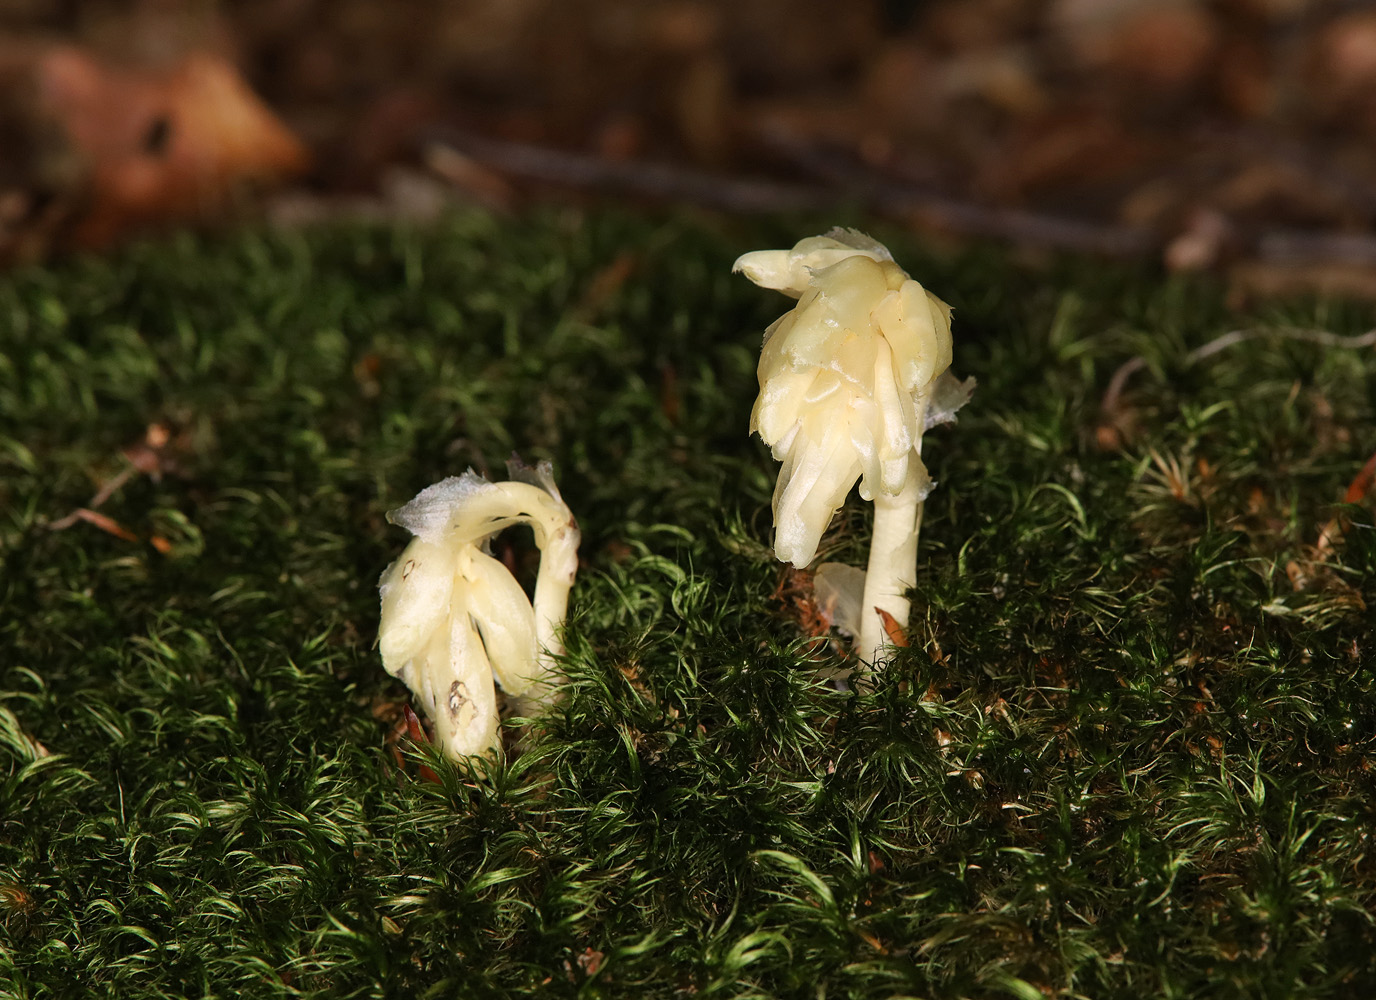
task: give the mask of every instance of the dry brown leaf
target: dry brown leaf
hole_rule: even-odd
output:
[[[1130,128],[1117,112],[1093,107],[1070,108],[1062,107],[1028,120],[1013,133],[1001,156],[988,160],[980,186],[999,199],[1016,201],[1036,193],[1052,190],[1078,190],[1140,178],[1177,153],[1174,141]]]
[[[125,448],[122,453],[130,464],[102,483],[86,508],[80,508],[49,525],[50,530],[64,530],[80,520],[91,520],[93,510],[106,502],[139,472],[158,482],[163,473],[177,471],[176,455],[190,450],[189,436],[184,433],[174,438],[164,425],[154,422],[147,427],[143,441]]]
[[[79,508],[74,512],[77,519],[84,521],[107,533],[126,541],[138,541],[137,535],[125,528],[113,519],[103,514],[86,508]]]
[[[74,224],[69,240],[78,248],[103,248],[133,230],[152,224],[201,219],[226,209],[247,185],[271,183],[303,172],[309,163],[306,149],[252,92],[233,67],[216,55],[193,54],[168,72],[111,67],[73,46],[51,48],[39,61],[37,73],[41,107],[63,132],[81,165],[85,181],[87,207]]]
[[[889,950],[877,936],[864,930],[859,930],[858,933],[862,940],[875,951],[882,955],[889,955]]]
[[[121,452],[138,472],[147,475],[157,483],[165,472],[174,472],[176,468],[176,458],[169,446],[173,442],[172,435],[166,427],[159,423],[153,423],[147,427],[143,441],[127,447]],[[108,495],[99,495],[102,502]],[[176,443],[186,446],[185,440]],[[93,501],[92,506],[99,506],[98,502]]]
[[[1320,115],[1353,124],[1353,118],[1370,125],[1375,111],[1371,95],[1376,83],[1376,11],[1359,11],[1333,20],[1321,31],[1315,34],[1310,44],[1309,96],[1313,107]]]
[[[36,907],[34,897],[30,891],[15,881],[6,880],[0,882],[0,913],[4,913],[7,921],[10,916],[26,917],[32,913]]]
[[[402,709],[402,717],[404,721],[390,734],[386,742],[390,744],[393,757],[398,768],[405,771],[404,760],[396,743],[404,733],[413,744],[419,746],[429,744],[431,741],[420,720],[409,704],[403,704]],[[417,769],[417,774],[422,780],[436,784],[442,783],[438,776],[428,765],[420,764]],[[375,707],[374,716],[379,717]]]
[[[576,960],[578,965],[587,977],[595,976],[602,966],[606,955],[601,951],[589,947],[585,948],[583,952],[578,955]]]
[[[909,642],[905,630],[890,613],[877,606],[873,609],[881,618],[885,633],[890,643],[897,647],[908,648]]]
[[[816,638],[829,636],[833,621],[828,609],[821,607],[816,599],[814,583],[815,574],[809,570],[796,568],[788,564],[771,599],[780,601],[805,635]]]
[[[1376,479],[1376,452],[1374,452],[1348,486],[1344,494],[1343,502],[1349,504],[1358,504],[1363,502],[1371,491],[1373,484]],[[1341,514],[1336,514],[1321,527],[1315,549],[1316,560],[1322,560],[1330,550],[1340,543],[1348,527],[1348,519]]]
[[[1219,29],[1213,17],[1195,0],[1057,0],[1049,15],[1081,67],[1098,72],[1158,97],[1163,93],[1178,93],[1198,83],[1207,70],[1219,42]]]
[[[1376,477],[1376,453],[1373,453],[1349,485],[1345,493],[1344,502],[1350,504],[1357,504],[1362,502],[1370,492]]]
[[[641,678],[637,664],[633,662],[617,663],[618,670],[638,695],[648,703],[654,704],[655,697],[649,688]]]

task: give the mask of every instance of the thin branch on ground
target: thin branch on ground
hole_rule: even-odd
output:
[[[102,505],[133,477],[142,472],[135,465],[130,464],[103,484],[86,507],[78,508],[64,517],[49,523],[48,528],[53,531],[64,530],[83,520],[93,524],[93,512]]]
[[[770,140],[801,169],[821,177],[825,186],[734,178],[662,163],[609,161],[595,156],[543,146],[490,139],[472,134],[447,130],[433,134],[430,142],[485,165],[524,178],[569,186],[683,201],[716,208],[749,213],[819,211],[857,203],[875,212],[961,236],[996,238],[1023,245],[1092,253],[1115,258],[1139,257],[1157,249],[1158,237],[1145,230],[1100,224],[1020,210],[993,208],[947,198],[913,185],[889,180],[821,152],[788,145],[783,139]]]
[[[879,212],[916,220],[925,226],[963,236],[999,238],[1014,243],[1052,249],[1085,252],[1116,258],[1136,258],[1158,251],[1161,241],[1155,233],[1141,228],[1102,224],[1065,217],[1010,208],[996,208],[948,198],[921,186],[888,178],[852,160],[803,141],[774,129],[762,136],[770,148],[801,170],[826,181]]]
[[[733,178],[664,163],[614,162],[596,156],[537,145],[496,140],[465,132],[442,130],[430,135],[426,147],[440,147],[486,166],[527,179],[568,186],[663,199],[681,200],[720,209],[749,213],[767,213],[821,210],[834,205],[839,199],[831,191],[813,186]]]

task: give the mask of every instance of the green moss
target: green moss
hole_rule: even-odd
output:
[[[989,249],[938,255],[890,232],[900,260],[956,307],[956,369],[981,383],[958,425],[932,433],[924,454],[939,485],[926,510],[912,638],[870,695],[834,691],[812,674],[838,657],[799,636],[767,547],[774,464],[746,432],[760,332],[782,305],[728,272],[735,254],[819,228],[549,213],[512,220],[462,214],[434,231],[358,229],[177,241],[0,280],[0,997],[331,996],[883,997],[1362,996],[1375,990],[1372,738],[1376,723],[1369,621],[1376,539],[1369,508],[1336,505],[1371,447],[1376,361],[1364,354],[1263,337],[1190,365],[1187,352],[1234,326],[1307,325],[1353,334],[1371,323],[1368,310],[1311,301],[1230,316],[1213,285],[1068,260],[1029,269]],[[500,466],[512,450],[552,462],[586,539],[569,632],[569,696],[511,762],[483,778],[417,750],[399,771],[387,742],[404,690],[383,673],[374,650],[377,577],[405,540],[381,515],[445,474]],[[175,469],[130,479],[100,510],[139,538],[127,542],[86,523],[48,529],[127,465],[120,453],[155,422],[173,432]],[[1145,356],[1125,403],[1134,426],[1121,451],[1096,446],[1100,396],[1118,365]],[[824,543],[834,556],[861,561],[868,513],[856,502]],[[1315,560],[1320,527],[1338,513],[1352,521],[1342,545]]]

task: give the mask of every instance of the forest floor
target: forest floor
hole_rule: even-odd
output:
[[[175,239],[6,273],[0,291],[0,996],[306,996],[873,997],[1364,996],[1376,991],[1373,603],[1376,536],[1368,494],[1376,367],[1367,308],[1315,297],[1230,307],[1217,280],[1077,257],[1013,258],[996,247],[941,248],[880,225],[901,264],[955,307],[955,372],[979,383],[957,424],[931,431],[923,451],[938,487],[926,505],[912,626],[871,693],[839,691],[816,674],[844,664],[844,646],[820,632],[806,576],[786,572],[768,549],[775,462],[747,432],[761,332],[785,303],[729,272],[734,256],[856,219],[738,221],[559,208],[504,216],[465,210],[431,227],[338,225]],[[456,765],[405,737],[406,694],[376,656],[377,578],[407,540],[383,515],[444,475],[500,468],[511,452],[548,461],[583,529],[582,568],[571,599],[563,701],[486,773]],[[862,562],[870,514],[854,497],[823,542],[827,558]]]

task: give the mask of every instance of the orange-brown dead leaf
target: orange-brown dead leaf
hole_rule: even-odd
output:
[[[648,702],[654,703],[654,696],[639,674],[638,666],[634,662],[618,663],[618,670],[636,692]]]
[[[1376,452],[1374,452],[1348,486],[1344,494],[1343,503],[1356,504],[1363,502],[1371,490],[1376,477]],[[1347,519],[1341,514],[1335,514],[1320,529],[1318,539],[1314,549],[1316,559],[1321,560],[1328,551],[1340,543],[1348,527]],[[1294,583],[1294,574],[1290,576]],[[1296,590],[1303,588],[1297,585]]]
[[[90,524],[107,533],[126,541],[138,541],[137,535],[125,528],[113,519],[107,516],[86,508],[78,508],[74,513],[76,518]]]
[[[889,954],[889,950],[876,935],[860,929],[859,935],[866,944],[879,954],[884,955]]]
[[[427,745],[431,742],[418,717],[409,704],[401,707],[405,726],[401,727],[414,745]],[[418,776],[423,780],[437,784],[441,783],[439,777],[428,765],[420,764],[417,770]],[[392,751],[397,767],[404,770],[403,759],[399,750],[393,742]],[[399,731],[394,737],[399,736]]]
[[[634,273],[639,265],[639,259],[636,254],[628,251],[619,254],[593,277],[586,289],[578,305],[577,311],[584,315],[595,315],[618,293]]]
[[[905,648],[909,646],[909,641],[904,629],[890,613],[876,606],[874,610],[881,618],[884,630],[889,641],[892,645]]]
[[[136,536],[121,527],[110,518],[95,513],[95,508],[100,507],[138,473],[146,474],[156,482],[164,472],[176,470],[176,464],[172,457],[173,451],[189,447],[184,437],[174,438],[162,424],[154,423],[148,426],[143,441],[125,448],[122,453],[130,464],[102,483],[86,507],[78,508],[67,515],[49,524],[50,531],[65,530],[81,519],[126,540],[137,540]],[[170,543],[156,535],[151,541],[154,547],[165,553],[171,549]]]
[[[603,554],[615,564],[623,564],[629,561],[635,554],[635,550],[629,545],[618,539],[611,539],[603,546]]]
[[[595,976],[602,966],[605,958],[605,953],[587,946],[582,953],[577,956],[577,963],[587,977]]]
[[[45,53],[38,63],[37,76],[41,108],[65,136],[84,176],[88,208],[75,222],[69,238],[78,248],[102,248],[131,231],[148,225],[203,218],[229,207],[246,186],[267,184],[302,173],[310,160],[304,146],[252,92],[231,64],[214,55],[194,54],[168,71],[115,68],[72,46],[57,46]]]
[[[833,620],[827,610],[820,606],[815,597],[814,572],[787,566],[772,598],[782,603],[797,623],[804,634],[814,638],[829,636]]]
[[[164,425],[155,422],[148,426],[142,441],[123,449],[123,455],[137,471],[148,476],[156,482],[160,479],[164,472],[175,471],[175,461],[172,454],[174,450],[171,432]]]
[[[1376,478],[1376,452],[1373,453],[1349,485],[1345,493],[1344,502],[1350,504],[1357,504],[1362,502],[1369,493]]]
[[[0,883],[0,913],[4,913],[7,921],[10,916],[27,917],[34,910],[36,905],[32,893],[17,882],[7,880]]]

